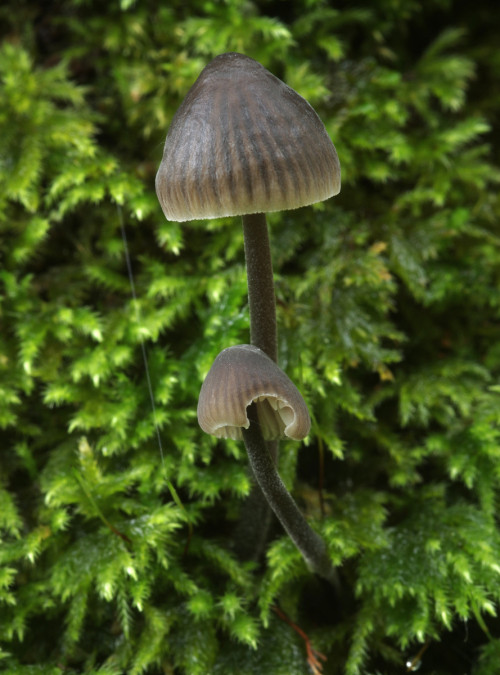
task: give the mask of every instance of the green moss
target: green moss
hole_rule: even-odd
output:
[[[500,368],[500,272],[498,131],[498,11],[483,3],[371,1],[336,9],[321,0],[201,2],[134,2],[56,1],[47,9],[29,0],[3,3],[0,14],[4,35],[0,58],[0,668],[11,675],[38,673],[305,673],[307,666],[305,642],[271,609],[277,603],[327,657],[324,673],[400,673],[416,654],[430,673],[492,675],[497,672],[500,536],[498,524]],[[277,528],[262,561],[238,560],[234,543],[240,511],[251,486],[243,444],[215,441],[197,428],[196,405],[200,385],[216,354],[226,346],[248,342],[248,316],[241,225],[232,219],[180,224],[165,222],[153,188],[168,122],[203,66],[218,53],[234,50],[252,55],[313,103],[331,135],[343,166],[342,194],[323,204],[269,217],[277,290],[280,363],[306,397],[314,424],[306,445],[283,445],[280,472],[316,531],[322,534],[338,571],[338,589],[327,588],[310,574],[295,547]],[[136,297],[132,295],[121,229],[126,229]],[[149,363],[154,413],[144,367],[143,347]]]

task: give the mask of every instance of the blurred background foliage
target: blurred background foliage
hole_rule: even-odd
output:
[[[0,669],[9,674],[57,673],[294,674],[310,672],[304,640],[272,609],[278,605],[326,657],[323,673],[355,675],[403,673],[498,675],[500,659],[500,533],[498,515],[500,469],[500,205],[499,200],[500,10],[485,2],[389,0],[329,2],[322,0],[176,0],[160,3],[149,0],[7,0],[0,8],[0,522]],[[242,235],[237,218],[180,224],[165,222],[153,189],[169,121],[206,62],[227,50],[252,56],[308,99],[320,114],[338,150],[343,172],[342,194],[329,202],[269,217],[276,278],[281,363],[308,400],[314,424],[306,445],[283,444],[280,471],[311,523],[324,536],[339,573],[339,588],[331,589],[311,576],[290,541],[276,528],[263,560],[239,560],[233,537],[250,484],[243,444],[217,441],[199,431],[195,411],[200,382],[220,349],[249,340]],[[156,409],[152,410],[141,346],[147,352]],[[122,226],[127,233],[136,301],[128,277]]]

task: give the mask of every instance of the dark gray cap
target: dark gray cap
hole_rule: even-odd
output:
[[[189,91],[173,119],[165,143],[163,158],[156,177],[156,191],[166,219],[181,221],[293,209],[327,199],[340,191],[340,165],[336,151],[319,117],[307,101],[254,60],[238,53],[227,53],[219,56],[207,65]]]

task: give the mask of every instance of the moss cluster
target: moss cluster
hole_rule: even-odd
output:
[[[211,675],[299,675],[308,671],[307,644],[273,607],[278,606],[326,657],[324,674],[393,675],[417,669],[435,675],[499,674],[500,529],[497,515],[500,480],[500,215],[498,35],[500,11],[483,2],[389,0],[331,3],[321,0],[174,0],[165,4],[146,0],[6,1],[0,9],[0,373],[0,670],[13,675],[73,673]],[[314,421],[307,445],[282,444],[280,472],[315,530],[322,534],[338,572],[338,587],[332,590],[311,575],[291,541],[277,528],[262,561],[237,557],[234,537],[250,485],[244,444],[210,438],[197,427],[196,404],[200,385],[216,355],[228,345],[248,342],[248,315],[242,232],[236,219],[180,224],[165,221],[153,188],[166,130],[186,92],[209,60],[226,50],[248,53],[310,101],[336,144],[343,171],[342,194],[324,204],[269,216],[277,292],[280,363],[305,396]],[[122,233],[125,228],[135,287],[132,294]],[[156,409],[152,409],[144,358],[146,354]]]

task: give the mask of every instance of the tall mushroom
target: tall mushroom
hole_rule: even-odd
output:
[[[277,333],[274,285],[270,247],[265,212],[296,208],[324,200],[340,191],[340,165],[336,151],[320,119],[308,102],[254,60],[241,54],[227,53],[219,56],[207,65],[189,91],[173,119],[167,135],[162,161],[156,177],[156,191],[166,219],[180,221],[242,215],[247,270],[251,343],[277,362]],[[253,447],[267,452],[257,421],[253,420],[243,435],[248,452],[250,439],[254,438]],[[267,445],[272,465],[277,461],[278,441],[269,441]],[[262,478],[255,474],[260,485]]]
[[[219,56],[206,66],[188,93],[173,119],[166,139],[162,161],[156,177],[156,191],[166,219],[180,221],[242,215],[249,296],[251,342],[277,361],[277,337],[273,272],[265,212],[293,209],[327,199],[340,191],[340,165],[336,151],[321,120],[307,101],[254,60],[238,53],[227,53]]]

